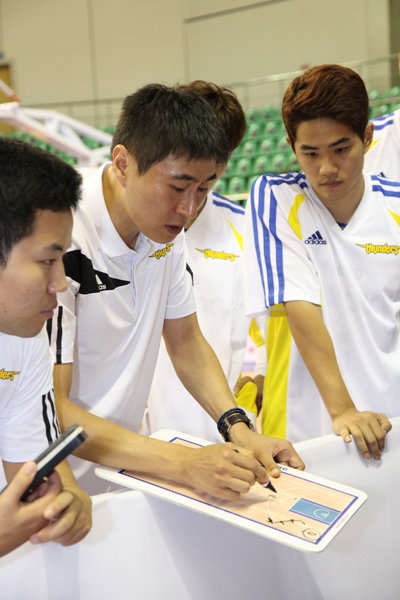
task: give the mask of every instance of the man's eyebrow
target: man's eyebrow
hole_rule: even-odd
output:
[[[200,182],[199,181],[199,180],[190,174],[184,173],[181,174],[176,174],[171,177],[175,180],[184,181]],[[216,173],[214,173],[206,180],[204,181],[210,181],[216,179]]]
[[[343,137],[328,145],[328,148],[335,147],[343,143],[350,141],[350,137],[343,136]],[[301,150],[317,150],[320,148],[317,146],[313,146],[305,144],[302,144],[300,147]]]
[[[47,246],[43,247],[44,252],[45,251],[49,251],[64,252],[64,250],[62,246],[58,243],[52,243]]]

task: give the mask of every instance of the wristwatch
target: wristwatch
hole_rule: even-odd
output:
[[[232,408],[224,413],[218,420],[217,427],[219,432],[226,442],[230,441],[229,435],[229,431],[232,426],[237,423],[242,422],[246,424],[248,428],[254,431],[254,427],[251,421],[243,410],[239,408]]]

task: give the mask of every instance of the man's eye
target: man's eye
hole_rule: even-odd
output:
[[[181,188],[174,185],[171,186],[174,191],[179,192],[183,192],[184,190],[184,188]]]

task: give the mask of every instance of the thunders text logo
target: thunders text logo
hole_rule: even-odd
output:
[[[364,248],[367,254],[393,254],[398,255],[400,250],[400,246],[396,245],[387,245],[389,244],[380,245],[369,243],[365,244],[357,244],[359,247]]]
[[[174,244],[172,243],[168,243],[164,248],[157,250],[154,254],[150,255],[150,258],[154,257],[158,260],[163,257],[165,257],[168,252],[169,252],[171,248]]]
[[[232,253],[227,253],[224,251],[214,251],[210,249],[201,249],[197,248],[198,251],[203,253],[205,258],[220,259],[225,260],[229,260],[232,262],[236,259],[234,258],[239,258],[239,256]]]
[[[0,372],[0,380],[8,380],[13,381],[15,376],[21,373],[18,371],[8,371],[4,369],[1,369]]]

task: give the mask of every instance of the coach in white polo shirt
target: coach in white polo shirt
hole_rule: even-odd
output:
[[[385,437],[391,426],[386,416],[399,415],[400,373],[400,327],[399,316],[400,294],[399,262],[400,238],[400,184],[373,176],[363,176],[363,157],[372,140],[373,126],[368,121],[368,96],[362,79],[352,70],[336,65],[322,65],[308,70],[291,83],[283,98],[282,111],[290,143],[302,168],[301,172],[282,175],[263,175],[254,183],[247,206],[245,240],[248,314],[269,311],[267,350],[268,364],[265,383],[269,400],[263,415],[263,431],[290,437],[296,441],[331,432],[331,428],[347,442],[354,438],[365,458],[380,458],[385,444]]]
[[[236,398],[238,405],[245,411],[255,427],[259,404],[262,399],[262,390],[265,371],[266,353],[262,335],[258,329],[258,336],[262,341],[259,347],[254,377],[244,376],[236,386],[241,373],[251,321],[245,314],[244,297],[243,235],[244,223],[244,208],[238,203],[222,196],[212,190],[207,196],[199,208],[196,217],[185,225],[185,246],[187,262],[193,272],[194,283],[193,288],[196,301],[198,319],[202,332],[216,353],[231,389],[242,387],[242,383],[252,382]],[[177,376],[162,341],[152,383],[142,430],[151,433],[161,429],[174,428],[213,442],[219,441],[220,437],[214,421],[201,407],[184,387]],[[196,80],[190,83],[180,85],[204,98],[213,109],[227,136],[230,154],[234,151],[240,143],[246,130],[246,118],[242,107],[233,91],[204,80]],[[220,165],[217,175],[222,176],[226,165]],[[252,333],[256,328],[253,323],[251,329]],[[256,393],[260,397],[257,403]]]
[[[270,475],[280,475],[273,457],[301,468],[303,463],[288,442],[257,435],[248,427],[248,419],[238,408],[214,353],[202,335],[198,326],[192,294],[192,274],[187,270],[181,248],[184,224],[193,217],[215,180],[217,165],[227,162],[227,145],[224,133],[210,107],[195,94],[151,83],[126,98],[112,144],[112,164],[105,165],[85,184],[82,203],[75,217],[72,246],[65,260],[70,289],[60,296],[61,307],[49,328],[57,359],[54,372],[57,406],[63,428],[78,420],[90,436],[77,455],[87,460],[115,467],[170,476],[221,498],[233,499],[246,492],[257,478],[267,480],[261,461]],[[230,445],[221,444],[195,449],[166,443],[137,434],[142,419],[162,333],[176,370],[184,384],[219,425],[224,438],[249,449],[250,453],[234,452]],[[80,472],[87,466],[82,463],[76,470],[85,489],[94,492],[104,489],[102,482]]]

